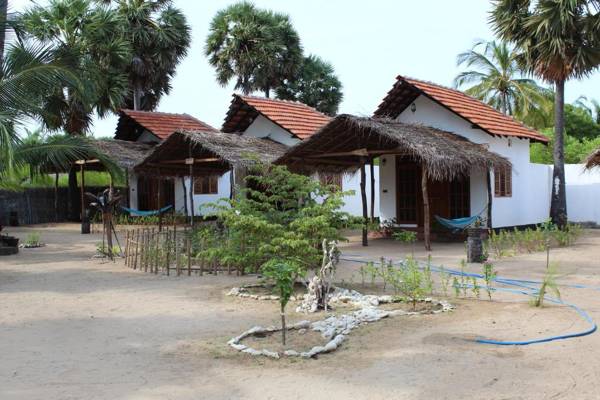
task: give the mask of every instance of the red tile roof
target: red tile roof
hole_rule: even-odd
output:
[[[122,116],[128,117],[158,137],[163,140],[170,136],[173,132],[180,130],[192,130],[217,131],[215,128],[187,114],[178,114],[157,112],[141,111],[137,111],[124,109],[120,111]],[[119,123],[116,136],[119,136]]]
[[[421,94],[431,99],[481,129],[492,135],[525,138],[544,143],[549,142],[547,137],[530,128],[476,99],[460,91],[424,81],[398,76],[395,85],[388,93],[375,112],[375,116],[387,116],[395,118]]]
[[[244,131],[253,121],[260,114],[294,135],[300,139],[304,139],[309,137],[330,121],[330,117],[303,103],[292,101],[279,100],[250,96],[234,95],[233,99],[222,129],[225,132],[237,132]]]

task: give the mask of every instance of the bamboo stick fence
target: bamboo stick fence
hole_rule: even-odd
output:
[[[200,244],[194,243],[192,230],[187,227],[183,228],[174,225],[165,227],[160,232],[157,228],[143,227],[125,230],[125,242],[124,261],[126,266],[132,269],[155,274],[171,275],[173,273],[177,276],[185,275],[189,276],[196,275],[227,273],[232,275],[232,269],[229,265],[223,266],[215,260],[195,257],[202,249]]]

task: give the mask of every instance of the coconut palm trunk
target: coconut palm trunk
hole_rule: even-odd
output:
[[[8,0],[0,0],[0,22],[2,25],[2,29],[0,29],[0,64],[2,63],[4,58],[5,40],[6,35],[7,23]]]
[[[554,162],[552,185],[552,191],[550,215],[553,222],[562,229],[567,225],[567,209],[566,198],[565,175],[564,162],[565,164],[564,151],[564,98],[565,80],[560,80],[555,83],[555,138],[553,154]]]

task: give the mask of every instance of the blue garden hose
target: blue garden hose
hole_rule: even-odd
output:
[[[576,311],[590,326],[587,330],[568,334],[540,338],[522,341],[504,341],[489,339],[476,339],[475,342],[483,344],[500,345],[504,346],[513,345],[521,346],[539,343],[543,343],[566,339],[586,336],[592,334],[597,330],[597,326],[588,313],[574,304],[562,302],[562,300],[544,296],[544,299],[553,303],[565,305]],[[494,282],[505,285],[518,287],[523,289],[499,288],[489,288],[489,290],[500,291],[524,295],[532,297],[539,293],[539,289],[533,285],[539,285],[543,282],[528,280],[523,280],[498,277],[492,279]],[[430,271],[439,273],[444,272],[450,275],[484,279],[483,274],[471,273],[429,265]],[[566,284],[561,286],[579,289],[588,289],[600,291],[600,288],[577,284]],[[341,260],[360,263],[367,263],[366,261],[353,259],[341,258]],[[473,285],[466,284],[461,287],[473,287]]]

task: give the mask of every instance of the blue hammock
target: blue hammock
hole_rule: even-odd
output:
[[[121,206],[121,210],[122,209],[130,214],[130,215],[135,216],[152,216],[161,214],[167,211],[173,207],[172,205],[168,205],[158,210],[154,210],[146,211],[137,210]]]
[[[453,219],[448,219],[435,215],[436,220],[442,225],[454,231],[458,231],[463,230],[473,225],[477,221],[481,219],[479,215],[468,217]]]

